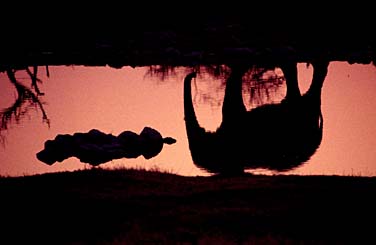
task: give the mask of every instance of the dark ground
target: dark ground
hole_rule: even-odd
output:
[[[162,65],[178,65],[193,66],[199,64],[230,64],[236,62],[247,62],[260,64],[282,62],[287,59],[293,59],[302,62],[308,62],[313,59],[324,58],[334,61],[347,61],[351,63],[370,63],[376,61],[376,38],[374,34],[373,7],[359,4],[343,5],[331,8],[327,5],[304,3],[289,6],[284,3],[272,3],[258,4],[254,2],[248,6],[232,4],[210,4],[206,7],[194,2],[186,2],[178,4],[146,3],[141,2],[126,6],[104,5],[81,7],[67,4],[43,10],[33,6],[29,12],[6,9],[15,15],[11,18],[2,16],[0,23],[2,37],[0,41],[0,70],[35,65],[81,65],[98,66],[107,65],[118,68],[126,65],[135,66]]]
[[[1,216],[1,244],[12,244],[30,243],[63,244],[374,244],[376,240],[374,235],[376,178],[343,176],[276,176],[248,175],[236,177],[185,177],[171,174],[138,170],[87,170],[82,171],[48,174],[15,178],[0,178]]]

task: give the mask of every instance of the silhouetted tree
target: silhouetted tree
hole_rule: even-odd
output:
[[[271,102],[278,90],[283,84],[284,80],[284,76],[276,73],[276,66],[262,67],[256,65],[252,65],[243,76],[244,89],[249,95],[249,100],[246,101],[248,107],[252,107],[266,103]],[[227,65],[208,64],[204,65],[198,65],[194,67],[179,67],[189,73],[193,69],[199,77],[200,74],[208,74],[216,79],[223,79],[223,82],[231,75],[231,68]],[[153,66],[149,66],[149,69],[144,76],[155,76],[162,81],[166,80],[169,77],[176,76],[177,72],[177,67],[166,65],[157,65]],[[214,105],[219,105],[220,103],[218,98],[207,93],[201,95],[202,91],[197,91],[196,96],[200,98],[200,101]],[[223,90],[225,86],[225,81],[219,85],[218,90]]]
[[[45,95],[39,90],[38,83],[42,82],[37,76],[38,67],[34,65],[33,69],[33,73],[29,68],[24,69],[31,79],[31,87],[28,87],[17,80],[16,76],[16,72],[21,70],[9,69],[6,72],[8,78],[15,88],[17,93],[16,98],[13,104],[8,107],[3,109],[0,113],[1,122],[0,127],[0,138],[2,143],[5,144],[5,137],[2,133],[3,131],[8,129],[10,123],[14,122],[19,123],[22,118],[27,114],[30,109],[34,109],[42,111],[42,120],[50,127],[50,121],[45,110],[43,106],[44,103],[41,101],[40,96]]]

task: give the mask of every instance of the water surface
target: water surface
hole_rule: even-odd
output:
[[[7,129],[2,132],[5,140],[0,152],[0,175],[13,176],[81,169],[89,167],[74,157],[51,166],[44,164],[37,159],[35,154],[43,149],[45,140],[52,139],[58,134],[73,134],[77,132],[87,132],[93,128],[116,135],[127,129],[139,133],[146,125],[156,129],[163,135],[174,137],[178,141],[172,145],[165,145],[160,154],[148,161],[143,158],[115,160],[101,165],[107,168],[126,166],[146,169],[155,168],[186,176],[209,175],[205,171],[198,168],[192,162],[185,130],[183,100],[183,80],[189,69],[181,67],[164,76],[151,73],[148,67],[125,67],[118,69],[106,67],[64,66],[50,66],[48,78],[43,67],[39,69],[38,77],[44,82],[38,85],[44,95],[40,97],[50,122],[50,127],[42,119],[42,112],[32,107],[18,123],[12,122]],[[374,95],[376,88],[376,68],[372,65],[349,64],[344,62],[332,62],[323,86],[321,107],[324,119],[323,138],[321,145],[311,159],[294,170],[283,172],[287,174],[323,174],[376,176],[376,152],[373,147],[376,143],[376,115],[373,111],[376,106],[376,99]],[[203,71],[196,79],[193,88],[195,106],[200,124],[210,130],[215,130],[221,122],[221,108],[224,92],[224,78],[211,76]],[[0,107],[5,108],[14,102],[15,90],[5,73],[0,73],[1,88]],[[298,63],[299,80],[302,91],[306,90],[311,80],[312,68]],[[271,95],[271,99],[262,102],[279,102],[283,97],[286,85],[282,84]],[[31,81],[25,72],[16,72],[17,78],[29,86]],[[243,96],[246,103],[249,98],[249,94],[245,88]],[[272,173],[257,168],[256,173]],[[247,108],[252,108],[255,104],[247,103]]]

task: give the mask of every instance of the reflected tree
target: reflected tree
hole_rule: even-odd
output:
[[[24,70],[28,75],[30,77],[31,83],[30,87],[27,86],[20,82],[16,77],[16,73],[22,70],[10,69],[6,70],[6,73],[9,80],[16,89],[16,97],[14,102],[8,107],[3,109],[0,113],[1,122],[0,127],[0,133],[1,141],[4,145],[5,140],[5,136],[1,133],[9,128],[10,123],[14,122],[19,123],[22,118],[27,114],[30,109],[40,110],[42,114],[42,118],[43,122],[50,126],[50,121],[44,108],[44,104],[39,97],[45,95],[40,90],[38,84],[43,82],[37,77],[38,71],[38,67],[34,66],[32,71],[28,67]],[[49,76],[49,70],[46,66],[47,76]]]
[[[176,68],[175,66],[159,65],[152,65],[148,67],[148,71],[146,72],[145,76],[152,76],[150,77],[157,76],[162,81],[163,81],[168,77],[175,76],[176,74]]]
[[[284,76],[277,73],[275,66],[262,66],[252,65],[243,76],[243,93],[248,95],[249,100],[245,101],[247,107],[251,108],[263,104],[272,102],[275,96],[284,83]],[[158,65],[150,66],[144,77],[157,77],[161,81],[165,81],[167,78],[176,77],[179,72],[176,68],[181,68],[186,73],[194,69],[197,75],[206,74],[216,79],[222,79],[225,81],[231,75],[231,69],[229,66],[222,64],[207,64],[205,65],[199,65],[191,67],[178,67],[166,65]],[[201,101],[206,104],[210,104],[216,106],[222,103],[216,92],[213,96],[206,91],[202,91],[196,88],[195,98],[199,98],[199,100],[195,99],[192,103],[197,103],[197,101]],[[216,88],[211,88],[211,93],[214,91],[223,91],[225,87],[225,82],[221,82]]]
[[[297,76],[297,62],[288,62],[279,66],[282,70],[286,80],[287,91],[284,99],[279,103],[266,104],[252,109],[248,111],[245,106],[242,95],[242,82],[244,75],[250,70],[248,65],[235,65],[231,67],[231,73],[226,82],[225,94],[222,109],[222,121],[218,129],[214,132],[207,131],[199,125],[192,101],[191,82],[196,76],[196,72],[192,72],[185,77],[184,84],[184,108],[186,129],[190,149],[193,161],[199,167],[212,173],[229,174],[238,174],[243,173],[245,169],[263,168],[278,171],[290,170],[307,161],[315,152],[321,143],[322,138],[323,120],[321,112],[321,89],[327,73],[328,61],[316,61],[312,63],[314,70],[312,81],[309,89],[304,95],[300,93]]]
[[[252,65],[244,74],[242,78],[242,93],[247,100],[244,101],[246,108],[253,108],[259,105],[273,102],[284,82],[284,76],[278,73],[276,67],[272,66],[264,67],[256,65]],[[213,90],[218,91],[224,91],[226,86],[226,80],[231,74],[231,68],[226,65],[207,66],[202,67],[195,72],[199,73],[205,73],[209,74],[216,79],[221,79],[220,86]],[[218,105],[222,104],[222,96],[218,97],[219,93],[216,93],[213,99],[212,91],[204,93],[196,88],[195,97],[199,97],[206,104],[213,104]],[[216,104],[212,102],[216,100]]]

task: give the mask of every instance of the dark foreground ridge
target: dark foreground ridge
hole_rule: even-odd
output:
[[[0,71],[12,68],[23,68],[27,66],[60,65],[110,66],[115,68],[157,65],[192,66],[210,64],[226,64],[238,62],[246,62],[262,64],[279,62],[292,59],[298,62],[308,62],[318,58],[330,61],[346,61],[352,63],[370,63],[376,61],[376,38],[371,31],[373,22],[352,18],[343,11],[343,15],[329,19],[324,17],[322,11],[315,14],[301,13],[294,11],[288,12],[278,11],[278,7],[268,9],[264,16],[255,10],[238,11],[228,15],[225,8],[214,10],[204,10],[191,6],[184,6],[185,11],[179,8],[174,10],[139,12],[137,18],[123,13],[112,18],[105,18],[100,15],[84,16],[65,15],[60,18],[51,14],[42,18],[44,22],[33,20],[37,16],[31,14],[29,28],[13,23],[2,28],[3,37],[0,42]],[[50,23],[50,28],[44,27],[40,23]],[[288,14],[294,14],[295,18],[288,19]]]
[[[0,178],[0,192],[3,215],[1,219],[2,235],[0,239],[3,244],[16,244],[20,242],[40,242],[52,244],[99,244],[148,243],[155,244],[178,243],[201,244],[219,244],[228,242],[238,244],[260,243],[327,244],[370,244],[375,242],[372,223],[376,217],[375,203],[376,179],[367,177],[313,176],[282,176],[245,175],[237,177],[187,177],[153,171],[131,170],[109,170],[93,169],[91,170],[56,173],[22,177]]]

